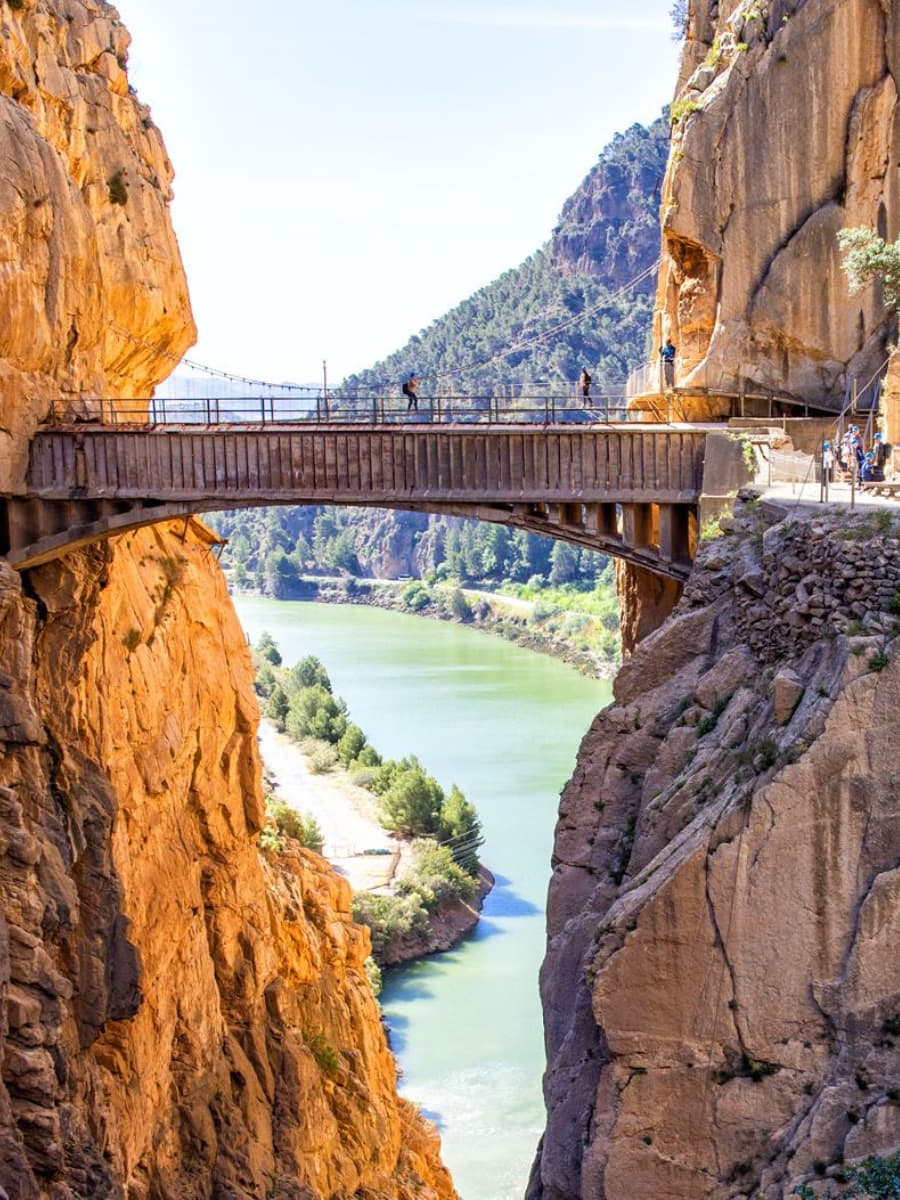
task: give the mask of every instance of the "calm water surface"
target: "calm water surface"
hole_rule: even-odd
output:
[[[595,713],[610,700],[609,683],[586,679],[564,664],[471,629],[377,609],[275,601],[237,597],[236,608],[251,641],[268,629],[289,665],[311,652],[326,664],[336,692],[347,700],[353,718],[380,752],[394,758],[414,752],[445,787],[456,782],[479,810],[486,838],[481,857],[498,878],[475,933],[452,952],[386,974],[382,1001],[403,1073],[401,1088],[441,1129],[444,1156],[463,1200],[521,1200],[543,1119],[540,1082],[543,1065],[542,1022],[536,979],[544,947],[544,906],[558,794],[573,767],[577,747]]]

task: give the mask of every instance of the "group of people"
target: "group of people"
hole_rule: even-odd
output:
[[[825,440],[823,447],[823,474],[826,482],[830,483],[834,481],[836,466],[844,473],[855,472],[861,482],[879,482],[885,479],[884,469],[889,448],[881,432],[875,433],[871,447],[867,452],[858,425],[850,425],[840,440],[834,444]]]

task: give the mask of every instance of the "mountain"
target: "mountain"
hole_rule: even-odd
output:
[[[623,295],[618,294],[631,280],[653,265],[659,254],[658,210],[668,148],[669,124],[665,113],[648,127],[637,124],[613,139],[602,151],[596,164],[562,208],[560,219],[548,242],[525,261],[475,293],[373,367],[345,380],[346,387],[378,386],[397,381],[414,368],[425,381],[426,390],[436,379],[465,380],[467,387],[482,390],[543,380],[559,383],[576,380],[581,366],[587,366],[598,386],[620,384],[631,369],[645,358],[648,347],[654,283],[652,276]],[[555,336],[552,331],[567,321],[572,324]]]

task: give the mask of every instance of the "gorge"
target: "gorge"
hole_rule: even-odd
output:
[[[559,807],[541,985],[547,1059],[547,1123],[527,1189],[528,1200],[781,1200],[790,1195],[852,1195],[854,1165],[875,1154],[888,1163],[900,1144],[900,844],[897,748],[900,525],[891,513],[797,512],[746,496],[718,537],[703,541],[685,588],[632,565],[619,571],[625,662],[614,684],[614,702],[594,719]],[[250,657],[202,523],[192,519],[129,532],[19,573],[0,562],[0,1192],[13,1200],[268,1198],[276,1200],[447,1200],[456,1195],[433,1127],[396,1089],[396,1069],[364,969],[368,937],[351,921],[349,888],[315,853],[291,847],[273,863],[256,852],[263,811]],[[846,223],[898,233],[897,6],[895,0],[697,0],[691,6],[662,206],[663,246],[653,337],[675,336],[692,416],[711,416],[709,394],[748,374],[835,410],[851,376],[888,358],[892,321],[877,292],[847,297],[833,234]],[[0,224],[4,247],[0,312],[0,495],[21,493],[31,438],[59,398],[87,419],[92,398],[150,393],[194,339],[193,320],[168,208],[172,170],[150,113],[128,88],[128,33],[103,0],[17,0],[0,11]],[[884,421],[893,442],[899,365],[888,366]]]

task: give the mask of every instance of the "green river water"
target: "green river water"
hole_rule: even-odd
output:
[[[609,682],[586,679],[565,664],[471,629],[383,610],[237,597],[235,606],[252,642],[265,630],[271,632],[289,666],[309,652],[320,657],[329,672],[336,692],[347,700],[351,715],[379,751],[394,758],[414,752],[446,788],[455,781],[479,810],[486,840],[480,856],[498,880],[475,932],[455,950],[386,974],[382,1002],[403,1074],[400,1090],[441,1128],[444,1156],[463,1200],[521,1200],[543,1119],[540,1081],[543,1064],[542,1022],[536,977],[544,949],[544,907],[558,795],[573,767],[578,746],[594,715],[610,698]]]

